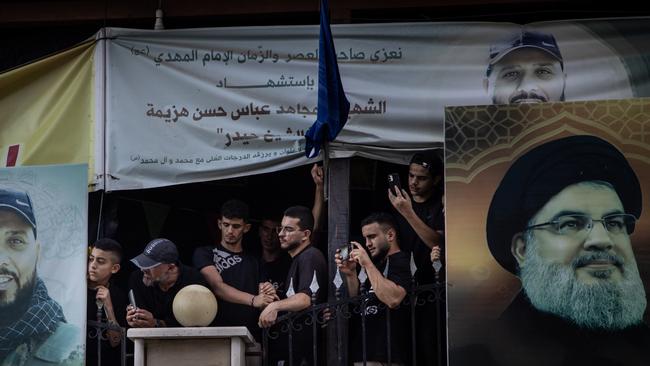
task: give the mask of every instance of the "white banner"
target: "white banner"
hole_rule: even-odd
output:
[[[318,26],[286,26],[155,31],[107,29],[106,190],[134,189],[227,178],[279,170],[308,163],[304,156],[304,132],[315,122],[318,84]],[[490,49],[517,34],[528,31],[552,34],[557,42],[553,47],[559,50],[562,66],[556,80],[560,88],[554,97],[569,100],[621,99],[641,95],[633,73],[623,58],[639,55],[632,45],[612,47],[606,39],[621,40],[617,32],[602,28],[617,22],[603,21],[579,24],[570,22],[542,23],[523,27],[515,24],[468,23],[344,25],[332,26],[343,84],[351,105],[349,122],[331,147],[331,157],[365,156],[395,161],[415,150],[442,146],[444,107],[450,105],[473,105],[499,103],[498,92],[504,93],[486,73]],[[550,91],[547,100],[552,101],[554,94]],[[647,21],[636,20],[647,27]]]

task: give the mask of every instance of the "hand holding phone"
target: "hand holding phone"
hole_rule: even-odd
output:
[[[399,191],[400,193],[401,191],[401,185],[400,178],[398,173],[392,173],[388,175],[388,182],[389,188],[390,188],[393,195],[397,196]]]
[[[339,255],[342,261],[345,261],[350,260],[350,254],[352,250],[353,249],[351,244],[349,243],[339,249]]]
[[[130,291],[129,289],[128,295],[130,304],[133,308],[137,309],[137,306],[135,300],[134,294],[132,288]]]

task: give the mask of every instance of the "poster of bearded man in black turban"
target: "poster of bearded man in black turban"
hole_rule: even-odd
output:
[[[447,109],[446,141],[447,145],[447,225],[448,255],[450,365],[650,365],[650,332],[646,318],[648,273],[650,261],[647,245],[650,233],[646,211],[650,189],[650,140],[636,128],[650,127],[650,115],[640,120],[639,113],[650,109],[648,100],[562,103],[516,106],[462,107]]]

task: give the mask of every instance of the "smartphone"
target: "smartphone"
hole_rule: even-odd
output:
[[[138,308],[137,307],[135,300],[134,294],[132,288],[130,291],[129,289],[128,295],[130,303],[134,308]]]
[[[341,260],[346,261],[350,259],[350,254],[352,250],[352,245],[353,244],[349,243],[348,244],[340,248],[339,255],[341,259]]]
[[[397,195],[398,190],[399,191],[401,192],[401,185],[400,178],[398,173],[392,173],[388,175],[388,184],[390,189],[393,194],[393,195]]]

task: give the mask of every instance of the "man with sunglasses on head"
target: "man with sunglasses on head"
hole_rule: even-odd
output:
[[[642,320],[647,301],[630,239],[642,210],[642,195],[638,178],[625,157],[612,144],[593,136],[571,136],[546,143],[527,152],[512,164],[499,185],[492,199],[487,218],[487,238],[490,251],[499,264],[522,280],[522,290],[499,319],[499,327],[491,329],[490,339],[507,345],[512,352],[490,352],[497,364],[558,365],[650,365],[650,332]]]

